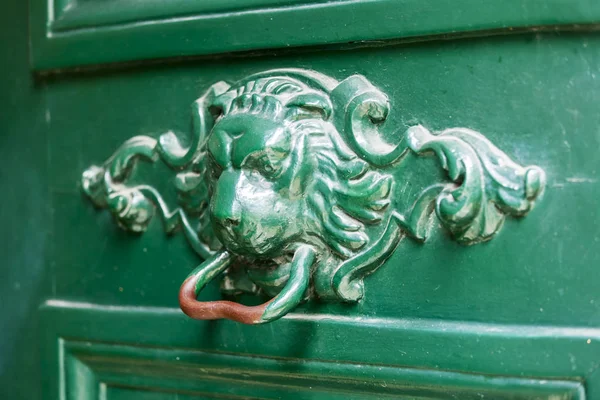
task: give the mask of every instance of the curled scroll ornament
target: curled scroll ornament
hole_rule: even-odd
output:
[[[192,105],[192,135],[185,140],[170,132],[159,137],[137,136],[125,142],[102,166],[90,166],[82,176],[83,190],[96,206],[110,210],[119,226],[129,231],[143,232],[154,214],[161,215],[167,233],[181,229],[195,251],[204,260],[182,284],[179,295],[181,309],[197,320],[226,318],[245,323],[263,323],[276,320],[310,297],[330,301],[356,302],[364,297],[364,278],[384,263],[404,237],[425,242],[431,228],[430,217],[434,214],[455,239],[464,244],[473,244],[491,239],[499,231],[506,216],[522,217],[529,212],[544,189],[545,173],[537,166],[521,167],[478,132],[458,127],[435,133],[420,125],[410,127],[396,144],[387,142],[381,132],[390,110],[388,97],[361,75],[353,75],[341,82],[312,70],[280,69],[254,74],[232,85],[219,81]],[[450,180],[424,189],[406,211],[394,207],[395,185],[402,185],[392,173],[410,152],[420,155],[434,154]],[[172,209],[153,186],[127,184],[137,160],[162,161],[176,172],[173,180],[179,203]],[[196,296],[209,281],[222,276],[222,289],[227,295],[241,292],[264,293],[272,299],[253,308],[226,300],[199,302]]]

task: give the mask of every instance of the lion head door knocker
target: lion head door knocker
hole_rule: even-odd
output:
[[[181,309],[195,319],[229,319],[245,323],[262,323],[277,320],[309,297],[329,301],[356,302],[364,296],[364,278],[384,263],[404,237],[424,242],[430,228],[429,219],[433,213],[460,243],[472,244],[488,240],[500,229],[506,216],[525,216],[544,189],[545,173],[537,166],[521,167],[480,134],[467,128],[453,128],[434,134],[419,124],[408,129],[396,145],[386,141],[381,134],[390,108],[387,96],[358,74],[340,82],[312,70],[278,69],[252,75],[231,86],[223,81],[214,85],[193,104],[193,131],[185,146],[172,131],[156,139],[140,135],[125,142],[101,167],[93,166],[83,173],[83,189],[96,206],[108,208],[123,229],[143,232],[155,211],[162,215],[167,233],[181,228],[194,250],[205,260],[184,280],[179,295]],[[392,173],[409,152],[436,155],[451,181],[426,188],[404,212],[394,205],[395,186],[401,185]],[[127,181],[137,160],[162,161],[177,172],[174,180],[179,205],[170,209],[156,189],[148,185],[127,186]],[[221,290],[229,294],[244,292],[267,294],[272,299],[261,305],[249,307],[230,301],[198,302],[197,295],[207,283],[224,273]]]

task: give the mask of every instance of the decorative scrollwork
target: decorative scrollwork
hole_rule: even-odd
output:
[[[525,216],[544,189],[544,173],[538,166],[520,167],[478,132],[463,128],[454,128],[435,134],[420,125],[409,128],[395,146],[387,141],[382,131],[390,109],[387,96],[362,76],[354,75],[341,82],[316,72],[296,69],[279,69],[252,75],[232,85],[220,81],[193,105],[192,134],[185,147],[172,131],[156,139],[144,136],[133,137],[100,167],[94,165],[83,173],[83,189],[97,207],[108,208],[122,228],[142,233],[157,209],[169,234],[180,227],[197,253],[205,260],[185,281],[180,292],[180,305],[185,313],[197,319],[229,318],[246,323],[264,323],[281,317],[308,298],[354,302],[364,297],[364,278],[382,265],[405,236],[424,242],[430,228],[429,217],[434,213],[460,243],[471,244],[488,240],[499,231],[506,216]],[[435,153],[452,181],[428,187],[416,199],[409,210],[397,210],[393,205],[398,183],[392,172],[410,151],[419,154]],[[139,159],[155,162],[160,159],[177,172],[174,185],[178,195],[178,207],[170,209],[157,190],[147,185],[127,186],[127,181]],[[260,306],[248,307],[229,301],[197,302],[197,293],[211,280],[224,273],[222,288],[228,295],[240,292],[265,293],[273,298]]]
[[[501,227],[506,215],[523,216],[533,207],[533,201],[540,195],[545,183],[545,175],[538,166],[521,167],[479,133],[466,128],[452,128],[434,135],[422,126],[410,127],[407,133],[408,142],[411,149],[417,153],[434,152],[451,179],[458,184],[444,187],[437,198],[435,209],[440,220],[461,243],[472,244],[490,239]]]

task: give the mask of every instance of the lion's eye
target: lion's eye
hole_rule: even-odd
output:
[[[273,160],[268,154],[262,153],[260,154],[254,154],[250,156],[246,159],[244,163],[244,167],[249,170],[256,173],[265,178],[270,179],[274,179],[280,174],[281,170],[281,163],[277,160]]]
[[[264,176],[269,179],[274,178],[278,175],[281,169],[281,165],[277,163],[273,163],[271,159],[265,154],[258,159],[257,166],[258,171]]]
[[[278,178],[282,173],[287,155],[285,152],[270,148],[266,148],[249,154],[244,160],[242,164],[242,168],[254,176],[272,181]]]

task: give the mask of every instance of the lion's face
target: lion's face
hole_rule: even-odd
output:
[[[291,177],[289,171],[291,165],[292,141],[291,133],[282,121],[263,112],[254,114],[234,114],[226,115],[215,124],[208,141],[208,152],[212,160],[214,177],[212,194],[210,204],[210,213],[214,231],[221,242],[230,251],[240,255],[261,258],[272,258],[287,250],[303,230],[302,223],[302,216],[306,209],[306,203],[298,187],[302,185]]]
[[[205,143],[209,171],[213,174],[209,180],[209,215],[214,233],[224,247],[232,253],[250,258],[269,260],[286,260],[303,243],[317,249],[324,259],[330,256],[338,260],[349,259],[368,243],[367,224],[371,231],[383,219],[388,207],[392,181],[391,176],[370,170],[368,163],[360,159],[347,145],[333,123],[331,115],[331,102],[327,93],[310,89],[298,81],[282,77],[269,77],[250,81],[230,89],[216,98],[211,106],[214,123]]]

